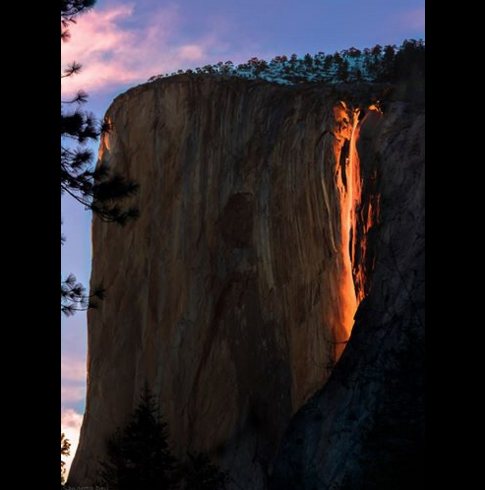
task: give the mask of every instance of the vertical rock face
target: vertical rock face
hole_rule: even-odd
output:
[[[373,112],[361,123],[359,147],[364,187],[356,235],[368,235],[357,249],[360,264],[354,271],[358,277],[361,267],[374,269],[366,288],[368,295],[360,307],[351,340],[329,383],[294,418],[284,439],[275,467],[271,488],[275,490],[324,490],[331,489],[354,490],[405,490],[419,488],[424,482],[424,387],[425,229],[425,192],[424,188],[425,134],[424,108],[422,104],[394,102],[384,116]],[[369,217],[379,222],[369,231]]]
[[[142,86],[120,97],[107,113],[114,130],[102,143],[100,161],[141,184],[137,201],[142,218],[122,229],[95,219],[93,227],[93,285],[103,284],[108,296],[99,309],[89,313],[89,376],[87,409],[79,450],[70,476],[73,484],[89,484],[96,480],[99,460],[103,458],[106,438],[127,420],[146,381],[156,394],[171,430],[174,447],[181,453],[188,449],[207,452],[229,470],[240,489],[259,490],[266,487],[270,467],[290,419],[326,381],[349,336],[357,303],[349,251],[360,232],[356,227],[349,233],[356,198],[352,185],[354,116],[327,88],[293,88],[248,81],[182,77]]]

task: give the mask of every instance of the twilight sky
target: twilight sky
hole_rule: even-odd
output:
[[[316,53],[320,51],[332,52],[353,46],[361,48],[378,44],[399,44],[406,38],[425,38],[425,0],[132,0],[99,0],[96,9],[82,17],[72,29],[72,41],[62,47],[62,62],[77,61],[85,65],[84,72],[62,88],[66,93],[81,87],[91,95],[89,109],[101,117],[115,96],[130,87],[146,80],[153,75],[224,61],[243,62],[254,56],[269,59],[277,55]],[[86,349],[86,315],[79,315],[71,319],[61,319],[61,426],[76,443],[84,408]],[[88,285],[91,256],[90,233],[90,215],[68,200],[62,199],[61,210],[65,224],[63,230],[69,241],[61,251],[61,272],[74,272],[83,283]]]

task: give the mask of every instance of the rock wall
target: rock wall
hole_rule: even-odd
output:
[[[424,486],[425,406],[425,119],[423,103],[418,100],[403,102],[394,101],[382,115],[373,112],[361,123],[359,149],[364,186],[357,234],[367,234],[367,252],[360,250],[360,264],[374,269],[367,286],[367,297],[360,307],[350,343],[329,382],[294,418],[286,435],[276,462],[271,488],[276,490],[410,490]],[[369,232],[367,227],[369,211],[378,207],[377,224]]]
[[[352,151],[356,115],[344,105],[335,89],[320,87],[284,87],[261,82],[183,76],[139,87],[118,98],[107,113],[114,130],[101,142],[100,161],[141,184],[136,200],[142,218],[122,228],[94,219],[92,285],[102,284],[107,290],[107,300],[89,314],[89,374],[87,408],[79,449],[71,473],[71,485],[95,483],[107,436],[127,420],[146,381],[158,397],[172,433],[173,446],[182,454],[187,448],[207,452],[229,470],[239,489],[256,490],[264,489],[283,434],[294,414],[325,384],[350,335],[357,301],[352,278],[351,248],[362,233],[357,228],[349,231],[358,197],[354,194],[352,169],[357,164]]]

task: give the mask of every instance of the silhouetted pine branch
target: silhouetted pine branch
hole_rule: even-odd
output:
[[[126,200],[134,195],[139,187],[119,174],[113,174],[105,167],[95,168],[93,152],[86,146],[91,142],[97,141],[100,136],[111,129],[107,122],[101,122],[92,114],[82,109],[88,100],[87,93],[81,90],[69,100],[61,100],[61,195],[68,195],[84,207],[97,215],[105,222],[112,222],[124,225],[139,214],[135,207],[126,205]],[[61,281],[61,312],[69,316],[78,311],[83,311],[95,305],[95,300],[103,298],[104,292],[100,289],[91,294],[87,294],[85,289],[72,275]],[[76,17],[95,5],[95,0],[61,0],[61,40],[66,43],[70,38],[69,26],[76,22]],[[81,72],[83,66],[77,62],[73,62],[61,69],[61,81],[75,76]],[[61,244],[65,243],[65,237],[61,237]]]
[[[85,287],[80,283],[78,283],[76,277],[72,274],[63,280],[61,277],[61,313],[67,316],[73,316],[76,312],[85,311],[91,308],[96,308],[98,305],[98,300],[103,300],[105,296],[105,291],[101,288],[96,289],[92,294],[87,294]]]

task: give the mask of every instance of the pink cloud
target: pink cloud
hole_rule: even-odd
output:
[[[68,472],[79,443],[79,437],[83,419],[83,416],[71,408],[66,408],[80,403],[85,399],[86,367],[86,362],[75,358],[69,358],[65,356],[61,356],[61,432],[66,434],[72,445],[71,450],[71,456],[66,459]]]
[[[71,443],[71,456],[66,459],[66,466],[68,472],[79,444],[80,432],[83,420],[83,416],[73,410],[69,409],[61,409],[61,433],[64,433]]]
[[[128,26],[126,21],[133,20],[135,15],[134,5],[121,5],[115,7],[100,9],[95,9],[84,16],[71,28],[72,40],[61,48],[62,62],[82,62],[84,69],[78,76],[65,80],[63,84],[63,90],[68,93],[82,88],[92,93],[115,87],[147,80],[151,76],[192,66],[196,62],[209,62],[211,49],[218,47],[217,39],[212,35],[187,44],[176,40],[177,31],[182,23],[182,19],[177,7],[162,8],[151,15],[148,25],[136,26],[133,22]]]
[[[69,359],[66,357],[61,357],[61,405],[73,405],[83,401],[85,397],[86,371],[86,363],[76,359]]]
[[[67,409],[65,410],[61,410],[61,428],[68,430],[79,430],[82,424],[83,416],[71,409]]]
[[[198,45],[187,45],[179,48],[178,53],[180,57],[186,60],[194,61],[198,62],[204,59],[205,55],[204,49]]]
[[[67,380],[71,381],[84,382],[86,378],[86,362],[74,359],[72,360],[65,357],[61,357],[61,379]]]
[[[69,405],[78,403],[83,401],[85,397],[85,393],[86,391],[84,385],[77,385],[71,386],[67,385],[63,385],[61,379],[61,404],[65,404]]]

